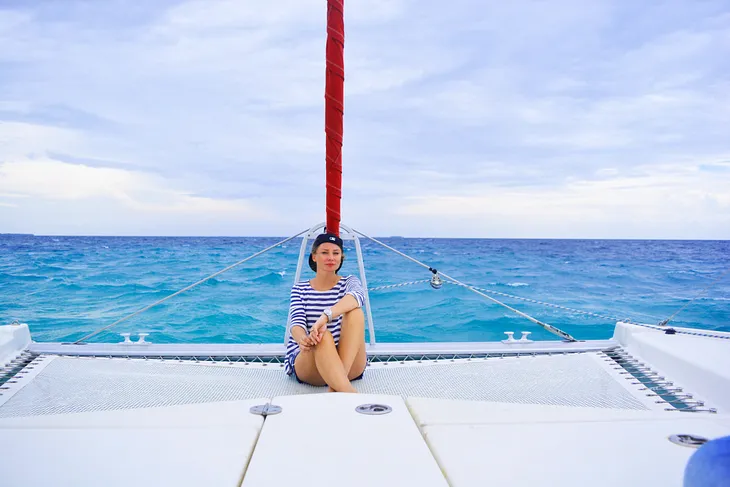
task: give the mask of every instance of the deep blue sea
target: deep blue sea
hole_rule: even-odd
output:
[[[513,296],[534,299],[600,314],[607,318],[581,315],[504,296],[496,296],[506,303],[581,339],[609,338],[617,317],[654,324],[671,315],[730,267],[730,241],[664,241],[383,238],[386,243],[466,283]],[[283,238],[86,237],[0,236],[0,325],[17,320],[28,323],[35,341],[73,341],[258,251]],[[119,332],[150,332],[149,341],[160,343],[264,343],[283,342],[290,288],[293,282],[300,240],[293,241],[100,334],[90,341],[119,342]],[[504,331],[533,331],[533,339],[558,339],[536,325],[461,287],[446,284],[438,291],[425,283],[371,292],[372,313],[378,342],[448,341],[487,341],[504,339]],[[730,275],[728,275],[675,318],[673,325],[730,331]],[[368,288],[430,278],[430,272],[379,246],[363,239]],[[345,248],[348,257],[341,274],[357,273],[354,249]]]

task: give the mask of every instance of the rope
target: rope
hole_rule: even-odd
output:
[[[474,289],[490,294],[494,294],[545,306],[559,309],[578,314],[586,315],[618,322],[633,323],[637,321],[630,318],[622,318],[615,316],[604,315],[588,311],[572,308],[565,306],[541,301],[492,290],[474,286]],[[427,283],[428,279],[412,281],[396,284],[379,286],[367,289],[369,292],[402,287],[411,285]],[[455,284],[450,281],[446,281],[450,284]]]
[[[569,334],[552,325],[545,323],[530,316],[478,290],[471,286],[461,282],[454,278],[443,273],[439,273],[445,278],[458,285],[462,286],[483,297],[525,318],[543,328],[547,331],[556,335],[568,341],[575,342],[577,340]],[[376,239],[354,229],[354,232],[382,246],[427,269],[436,275],[436,269],[429,266],[399,251]]]
[[[719,282],[723,278],[730,273],[730,269],[728,269],[717,278],[714,280],[707,286],[698,293],[691,301],[687,303],[678,310],[668,318],[664,320],[659,323],[660,326],[665,326],[672,320],[682,311],[692,304],[708,290]]]
[[[90,338],[95,336],[104,331],[160,304],[215,277],[236,267],[283,244],[305,233],[308,230],[304,230],[293,236],[281,241],[258,252],[227,267],[184,288],[141,309],[106,326],[99,329],[94,332],[89,334],[72,343],[77,344],[85,341]]]
[[[403,253],[392,247],[391,247],[384,243],[374,238],[369,236],[362,233],[357,230],[353,229],[354,232],[360,235],[365,238],[369,239],[378,244],[386,248],[419,265],[433,272],[434,270],[433,268]]]
[[[612,321],[628,323],[660,330],[660,326],[664,326],[662,321],[659,325],[653,325],[643,324],[631,318],[622,318],[615,316],[606,315],[537,300],[474,286],[474,289],[487,293],[506,297],[562,310],[572,313],[591,316]],[[401,287],[429,282],[428,278],[423,280],[411,281],[397,284],[387,285],[369,288],[369,291],[377,291],[381,290]],[[712,337],[726,339],[730,339],[730,336],[726,336],[709,333],[684,331],[676,330],[677,333]],[[456,284],[450,281],[446,281],[450,284]]]
[[[418,284],[425,283],[429,282],[429,279],[423,279],[425,280],[420,280],[400,283],[400,284],[385,285],[371,288],[368,289],[370,292],[379,290],[395,288]]]
[[[441,273],[441,275],[458,285],[466,288],[506,308],[542,327],[547,331],[556,335],[568,341],[574,342],[579,341],[569,334],[552,325],[545,323],[530,316],[514,308],[509,306],[494,298],[477,290],[471,286],[463,283],[445,274]]]
[[[604,319],[615,321],[622,321],[626,322],[634,320],[627,318],[619,318],[614,316],[602,315],[600,314],[559,305],[540,301],[529,298],[522,297],[482,288],[476,287],[474,288],[489,293],[507,297],[550,307],[565,310],[574,313],[588,315]]]
[[[490,294],[494,294],[528,302],[545,306],[559,309],[578,314],[587,315],[599,318],[613,321],[634,322],[632,318],[621,318],[614,316],[610,316],[577,309],[524,297],[519,296],[474,286],[474,289]],[[379,286],[367,289],[369,292],[402,287],[430,282],[427,278],[423,280],[412,281],[396,284]],[[450,284],[454,284],[450,281],[446,281]]]

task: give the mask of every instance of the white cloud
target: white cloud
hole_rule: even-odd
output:
[[[425,219],[436,217],[450,222],[450,230],[460,228],[469,236],[476,236],[487,232],[492,237],[530,237],[529,230],[538,228],[544,237],[597,238],[615,238],[615,231],[618,226],[631,231],[634,238],[681,238],[687,226],[706,232],[706,238],[724,238],[726,229],[730,227],[730,196],[727,192],[727,177],[718,179],[716,174],[704,172],[695,166],[670,165],[635,168],[636,175],[619,176],[602,180],[576,180],[558,187],[525,189],[472,187],[464,194],[434,194],[406,199],[395,213],[409,217]],[[730,175],[730,164],[723,164],[724,169]]]
[[[492,236],[495,222],[523,236],[600,235],[622,237],[666,231],[687,238],[728,234],[726,200],[721,189],[730,185],[730,174],[720,168],[710,175],[695,168],[716,162],[729,151],[730,104],[729,66],[720,53],[730,45],[730,16],[723,2],[674,2],[663,6],[595,1],[486,3],[466,0],[449,3],[374,0],[346,3],[346,65],[344,221],[373,233],[462,235],[465,227],[451,222],[470,221],[469,230]],[[23,220],[63,233],[64,222],[80,233],[160,231],[153,219],[165,220],[165,233],[284,233],[323,219],[324,193],[323,117],[325,4],[318,0],[284,0],[273,3],[193,0],[170,6],[140,3],[117,10],[117,4],[65,2],[63,10],[36,3],[0,13],[0,160],[5,180],[23,188],[26,199],[6,184],[0,188],[0,226]],[[79,206],[92,201],[119,215],[116,230]],[[169,223],[171,214],[219,214],[217,227],[207,226],[203,217]],[[263,207],[269,210],[268,222],[250,226]],[[64,206],[63,217],[52,216],[51,204]],[[641,191],[624,189],[626,184],[641,184]],[[707,229],[695,225],[699,211]],[[146,227],[133,226],[143,213]],[[75,210],[90,218],[72,218]]]
[[[115,200],[130,208],[140,212],[164,214],[169,213],[198,214],[243,213],[253,215],[251,204],[241,200],[218,200],[193,195],[181,190],[168,187],[166,181],[156,176],[120,169],[90,167],[78,164],[70,164],[48,159],[0,163],[0,198],[4,195],[18,197],[39,198],[50,201],[67,200],[89,200],[108,199]]]
[[[6,161],[16,158],[22,158],[31,153],[43,152],[48,150],[66,152],[75,152],[82,148],[83,143],[81,135],[71,130],[57,127],[19,122],[6,122],[0,121],[0,161]]]

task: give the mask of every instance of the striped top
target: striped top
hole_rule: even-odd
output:
[[[350,275],[345,277],[341,277],[334,287],[326,291],[318,291],[313,288],[309,281],[300,281],[294,285],[291,292],[290,311],[291,329],[296,326],[301,326],[309,333],[312,327],[322,314],[324,309],[333,306],[348,294],[352,295],[357,301],[359,308],[364,305],[364,292],[360,281],[356,276]],[[298,344],[290,334],[287,345],[285,365],[286,373],[290,375],[293,371],[293,362],[300,350]],[[342,316],[339,316],[326,326],[334,338],[335,344],[339,343],[341,328]]]

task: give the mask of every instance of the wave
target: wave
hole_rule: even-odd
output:
[[[280,272],[270,272],[266,274],[251,279],[251,282],[262,284],[274,285],[283,282],[285,273],[285,271]]]
[[[729,243],[644,242],[638,243],[613,241],[602,244],[610,250],[598,253],[592,241],[565,241],[408,239],[397,242],[400,249],[417,256],[436,256],[439,266],[456,270],[461,280],[488,289],[582,309],[621,317],[630,316],[652,323],[670,315],[721,274],[720,263],[728,262]],[[247,256],[269,240],[250,239],[90,238],[37,238],[17,246],[0,246],[0,317],[17,316],[33,325],[34,340],[43,341],[90,331],[160,299],[237,260],[241,251]],[[255,260],[136,317],[128,323],[131,330],[144,328],[160,332],[151,342],[203,342],[240,336],[241,341],[279,342],[288,309],[288,293],[300,245],[290,242],[287,248],[270,254],[268,260]],[[503,340],[502,330],[540,330],[524,319],[460,287],[444,285],[438,292],[425,283],[389,289],[370,295],[377,338],[381,341]],[[678,323],[729,330],[730,284],[726,278],[677,316]],[[368,276],[371,286],[425,279],[431,275],[404,262],[384,249],[363,241]],[[516,308],[554,320],[557,326],[588,323],[589,317],[515,301]],[[583,327],[575,335],[581,339],[602,338],[614,331],[612,322]],[[349,270],[356,275],[356,259],[349,260]],[[107,337],[119,342],[116,327]],[[95,341],[107,341],[106,334]]]
[[[87,289],[97,288],[97,285],[90,285],[82,286],[74,282],[60,282],[56,287],[66,290],[73,291],[79,291],[86,288]]]
[[[675,280],[683,280],[690,279],[696,277],[707,279],[714,277],[711,274],[695,270],[672,270],[667,273],[667,276]]]
[[[492,287],[497,286],[519,287],[526,287],[531,286],[527,283],[521,282],[501,283],[503,282],[489,282],[487,285]]]
[[[116,283],[95,282],[82,279],[75,281],[70,281],[62,278],[59,282],[48,286],[41,291],[46,291],[59,290],[64,292],[71,291],[85,291],[106,299],[112,298],[117,299],[128,297],[138,296],[144,294],[166,292],[171,292],[170,290],[162,289],[141,284],[127,283],[120,284]],[[59,281],[55,278],[54,281]]]
[[[35,274],[14,274],[0,273],[0,280],[16,280],[32,282],[41,281],[49,281],[49,277]]]

